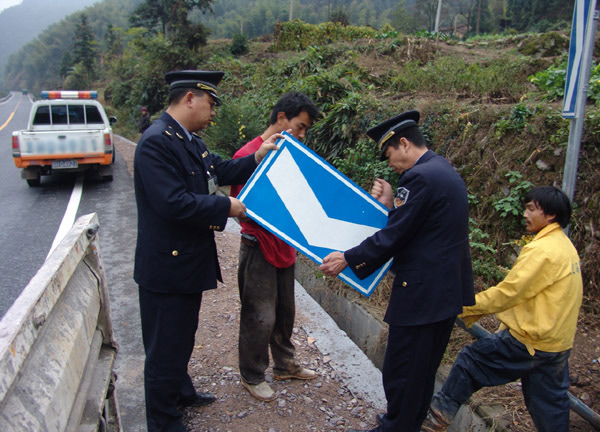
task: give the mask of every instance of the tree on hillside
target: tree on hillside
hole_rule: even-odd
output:
[[[191,27],[192,25],[188,19],[188,15],[192,10],[197,9],[204,13],[208,12],[212,12],[212,4],[215,0],[146,0],[133,10],[130,19],[131,25],[145,27],[153,32],[158,28],[167,38],[172,39],[172,33],[175,34],[180,26]]]
[[[88,23],[88,18],[86,14],[82,13],[75,31],[73,50],[73,66],[79,64],[81,68],[78,68],[78,77],[87,76],[87,82],[83,83],[80,78],[77,80],[78,84],[83,86],[87,84],[89,86],[94,77],[94,69],[96,55],[94,34]]]
[[[550,23],[548,22],[565,21],[570,22],[574,6],[574,0],[507,0],[507,15],[509,19],[510,27],[520,31],[524,31],[533,28],[538,28],[542,22]]]
[[[409,33],[416,30],[415,21],[412,14],[408,11],[404,0],[400,0],[394,8],[391,13],[390,22],[393,27],[405,33]]]
[[[111,24],[107,24],[107,30],[104,37],[105,45],[105,53],[110,56],[117,56],[122,54],[123,48],[123,43],[122,38],[120,32]]]
[[[422,0],[419,4],[414,10],[419,22],[424,24],[425,28],[429,31],[433,31],[435,27],[435,23],[437,12],[438,0]]]
[[[62,58],[60,67],[59,72],[60,78],[65,79],[73,65],[73,60],[69,51],[65,51],[65,52]]]
[[[345,26],[349,25],[350,23],[349,17],[347,13],[344,8],[340,7],[336,7],[331,13],[329,21],[339,23]]]
[[[448,2],[448,9],[444,12],[450,16],[448,24],[451,24],[457,32],[466,35],[476,35],[482,33],[489,33],[493,31],[495,26],[494,22],[491,18],[490,11],[492,10],[492,6],[488,0],[454,0]],[[466,29],[463,31],[458,31],[458,27],[462,23],[466,24]]]

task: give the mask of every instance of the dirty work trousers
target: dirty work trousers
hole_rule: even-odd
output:
[[[383,384],[387,402],[387,411],[378,430],[388,432],[419,432],[421,425],[425,418],[434,390],[436,373],[448,343],[455,319],[453,317],[436,323],[414,326],[390,326],[387,346],[382,371]]]
[[[257,243],[248,243],[242,242],[240,246],[238,276],[238,281],[241,303],[241,310],[239,340],[239,364],[241,376],[247,383],[255,385],[265,381],[265,371],[269,365],[269,346],[274,362],[274,371],[289,371],[295,368],[295,349],[291,341],[295,315],[294,282],[294,265],[286,268],[277,268],[266,261]]]
[[[139,286],[139,296],[143,342],[146,355],[144,370],[144,384],[148,432],[183,432],[187,431],[182,421],[182,415],[177,408],[178,401],[193,399],[196,394],[192,381],[187,371],[194,345],[202,294],[168,294],[152,292]]]
[[[461,350],[441,391],[434,396],[431,405],[449,419],[453,418],[462,404],[475,392],[481,388],[509,383],[520,378],[525,402],[536,427],[539,432],[569,432],[569,413],[570,405],[568,395],[569,378],[568,373],[568,361],[570,350],[556,353],[537,351],[531,356],[524,345],[513,337],[507,329],[482,338]]]

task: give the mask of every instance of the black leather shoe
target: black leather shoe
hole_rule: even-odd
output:
[[[383,425],[383,419],[385,415],[385,413],[378,413],[376,416],[376,421],[378,425]]]
[[[180,401],[179,405],[183,407],[200,407],[209,405],[213,403],[216,399],[215,394],[207,392],[205,393],[201,392],[197,392],[195,398]]]

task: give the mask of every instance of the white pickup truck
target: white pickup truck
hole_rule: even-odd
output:
[[[27,180],[28,186],[38,186],[42,175],[50,175],[54,171],[80,171],[94,168],[104,180],[113,180],[112,166],[115,156],[111,125],[117,121],[115,117],[108,118],[101,104],[97,100],[97,91],[42,91],[42,99],[33,103],[27,129],[12,132],[12,152],[16,168],[22,168],[21,177]]]

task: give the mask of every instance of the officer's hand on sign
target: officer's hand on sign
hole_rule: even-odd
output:
[[[335,251],[329,254],[323,260],[323,264],[319,267],[322,272],[328,276],[336,277],[347,265],[347,263],[342,252]]]
[[[279,138],[286,138],[280,133],[276,133],[271,136],[265,141],[261,145],[259,149],[255,153],[255,159],[257,163],[260,163],[270,150],[277,150],[280,148],[274,144]],[[285,132],[291,133],[292,129],[289,129]]]
[[[229,197],[230,202],[231,204],[230,206],[229,217],[233,217],[242,218],[246,217],[245,210],[246,212],[246,206],[240,201],[236,198],[232,197]]]
[[[386,181],[379,178],[375,180],[371,192],[372,196],[389,209],[393,207],[393,193],[391,185]]]

